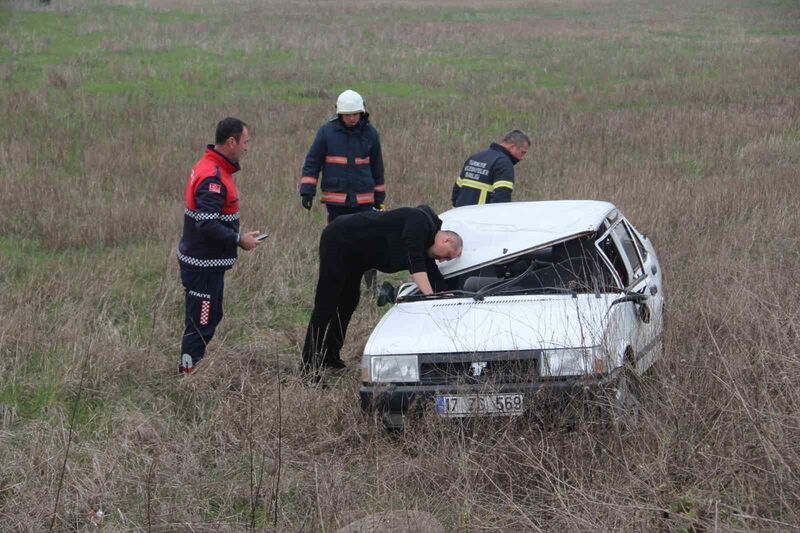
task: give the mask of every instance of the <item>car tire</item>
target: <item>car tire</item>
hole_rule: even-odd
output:
[[[387,432],[394,433],[398,433],[403,431],[405,424],[404,416],[400,413],[396,413],[384,412],[382,415],[382,421],[384,428]]]

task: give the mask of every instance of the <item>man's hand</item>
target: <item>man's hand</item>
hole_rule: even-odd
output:
[[[309,210],[312,208],[313,200],[313,195],[309,194],[303,194],[302,197],[302,205],[305,209]]]
[[[426,272],[418,272],[411,275],[412,281],[416,283],[419,289],[422,294],[427,295],[433,294],[433,290]]]
[[[246,251],[252,250],[260,244],[260,241],[256,240],[256,236],[261,233],[258,231],[252,231],[246,233],[240,234],[239,242],[238,243],[239,247]]]

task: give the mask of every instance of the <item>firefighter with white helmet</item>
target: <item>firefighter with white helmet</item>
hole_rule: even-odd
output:
[[[384,182],[384,168],[379,133],[370,123],[363,99],[358,92],[347,89],[338,96],[336,104],[336,113],[319,129],[306,157],[303,167],[299,190],[304,208],[311,209],[318,184],[321,190],[321,202],[326,204],[328,224],[340,216],[359,212],[384,209],[386,190]],[[376,292],[376,270],[368,270],[364,277],[367,287]],[[320,170],[323,176],[319,181]]]
[[[348,89],[341,93],[337,99],[336,108],[337,114],[364,113],[365,112],[364,101],[360,94],[352,90]]]
[[[380,141],[377,130],[372,126],[361,95],[353,90],[346,90],[337,97],[336,112],[318,131],[304,162],[299,190],[303,207],[310,210],[319,185],[321,191],[320,200],[326,205],[328,222],[332,222],[338,216],[382,207],[385,199],[384,169]]]

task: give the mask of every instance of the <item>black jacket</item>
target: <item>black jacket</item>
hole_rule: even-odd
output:
[[[303,168],[299,193],[315,195],[319,175],[322,170],[321,191],[321,201],[332,205],[351,206],[370,204],[382,204],[385,199],[384,168],[380,141],[378,133],[365,115],[355,127],[347,129],[337,115],[320,128],[307,154]]]
[[[441,229],[442,222],[433,210],[427,205],[422,205],[415,208],[399,208],[388,211],[375,211],[358,213],[337,217],[323,232],[322,239],[335,239],[343,255],[357,267],[365,270],[374,268],[387,273],[397,272],[407,270],[411,273],[426,272],[435,291],[442,290],[444,286],[444,281],[435,260],[426,255],[428,248],[433,245],[436,233]]]
[[[470,156],[465,162],[459,177],[453,187],[451,200],[454,207],[477,204],[510,202],[514,184],[514,165],[519,161],[515,158],[502,146],[493,142],[488,149]]]

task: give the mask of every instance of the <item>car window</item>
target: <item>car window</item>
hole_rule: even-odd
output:
[[[612,233],[621,247],[624,254],[624,260],[626,260],[630,268],[632,275],[632,280],[636,280],[644,275],[644,270],[631,234],[626,225],[620,223],[613,228]]]
[[[623,287],[627,287],[630,283],[631,278],[628,269],[616,243],[612,237],[613,230],[597,242],[597,246],[602,253],[608,258],[619,277]]]
[[[640,255],[643,262],[647,262],[648,253],[646,249],[640,239],[637,231],[630,222],[626,220],[628,227],[633,238],[633,241]]]

